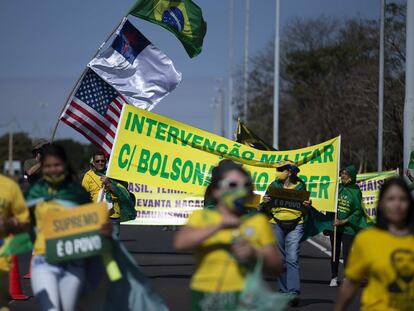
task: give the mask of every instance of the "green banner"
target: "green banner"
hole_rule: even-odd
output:
[[[60,238],[50,239],[46,241],[46,246],[47,252],[46,257],[48,262],[52,263],[56,263],[89,257],[101,254],[107,250],[109,245],[105,238],[100,235],[99,231],[94,231],[90,232],[86,232]]]

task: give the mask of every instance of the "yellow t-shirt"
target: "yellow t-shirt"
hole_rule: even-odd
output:
[[[0,217],[5,219],[15,217],[19,223],[29,223],[30,219],[29,215],[29,211],[26,206],[25,201],[22,194],[20,189],[16,182],[9,178],[5,176],[0,174]],[[10,257],[0,257],[0,271],[9,271],[10,267]]]
[[[82,186],[90,195],[92,202],[97,203],[102,192],[99,192],[103,189],[103,185],[99,175],[98,175],[92,170],[87,171],[84,176],[82,180]],[[112,202],[112,206],[109,210],[109,218],[117,219],[120,218],[121,213],[118,199],[113,195],[111,195]]]
[[[398,237],[391,234],[387,231],[376,228],[371,228],[363,231],[357,235],[352,248],[345,272],[346,277],[355,281],[362,281],[366,276],[369,282],[362,293],[361,311],[408,311],[414,310],[414,235]]]
[[[301,219],[298,223],[299,224],[303,224],[304,222],[303,214],[302,212],[298,210],[288,209],[289,208],[275,207],[277,208],[272,208],[271,212],[277,219],[282,220],[293,220],[298,218],[302,218]],[[284,187],[284,189],[295,189],[298,185],[300,183],[295,183],[297,184],[292,184],[288,187]],[[269,222],[273,224],[277,224],[274,218],[270,218]]]
[[[98,196],[99,192],[102,188],[103,187],[102,182],[99,176],[91,169],[92,170],[87,171],[84,176],[82,180],[82,185],[85,189],[90,195],[91,199],[94,203],[98,202]]]
[[[266,217],[261,214],[254,214],[245,216],[240,227],[236,229],[225,229],[218,232],[206,240],[195,251],[196,267],[195,272],[192,277],[190,287],[194,290],[206,292],[214,292],[218,290],[222,292],[239,291],[244,287],[245,279],[245,269],[240,266],[230,252],[229,248],[234,238],[240,236],[251,242],[256,249],[260,249],[265,246],[271,245],[276,243],[276,241]],[[201,228],[220,223],[222,218],[221,214],[218,211],[205,209],[192,212],[190,216],[187,225],[195,228]]]

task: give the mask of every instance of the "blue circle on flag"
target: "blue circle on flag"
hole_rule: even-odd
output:
[[[184,16],[182,12],[179,8],[175,7],[170,7],[168,10],[164,11],[163,15],[162,16],[162,20],[163,22],[168,24],[173,27],[173,28],[179,32],[182,32],[184,28]]]

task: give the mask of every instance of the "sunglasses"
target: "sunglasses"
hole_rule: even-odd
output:
[[[219,187],[222,188],[228,189],[247,188],[251,188],[252,185],[250,181],[246,182],[235,180],[224,179],[219,182]]]
[[[95,160],[94,163],[106,163],[106,160]]]

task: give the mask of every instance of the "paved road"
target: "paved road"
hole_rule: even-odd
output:
[[[193,268],[193,261],[190,253],[178,253],[172,247],[173,232],[162,231],[160,227],[130,226],[122,226],[121,239],[136,259],[145,273],[152,281],[171,310],[184,311],[189,309],[190,296],[188,286]],[[329,259],[324,253],[305,241],[301,248],[301,273],[302,299],[299,307],[287,309],[290,311],[295,310],[320,311],[332,310],[336,295],[337,289],[328,287],[330,274]],[[38,310],[35,299],[31,298],[27,301],[16,301],[11,303],[12,310]],[[28,256],[20,257],[21,273],[27,271],[28,263]],[[31,294],[28,280],[23,280],[25,292]],[[358,310],[358,305],[355,301],[349,310],[354,311]],[[269,283],[276,290],[276,283],[275,279],[269,279]]]

